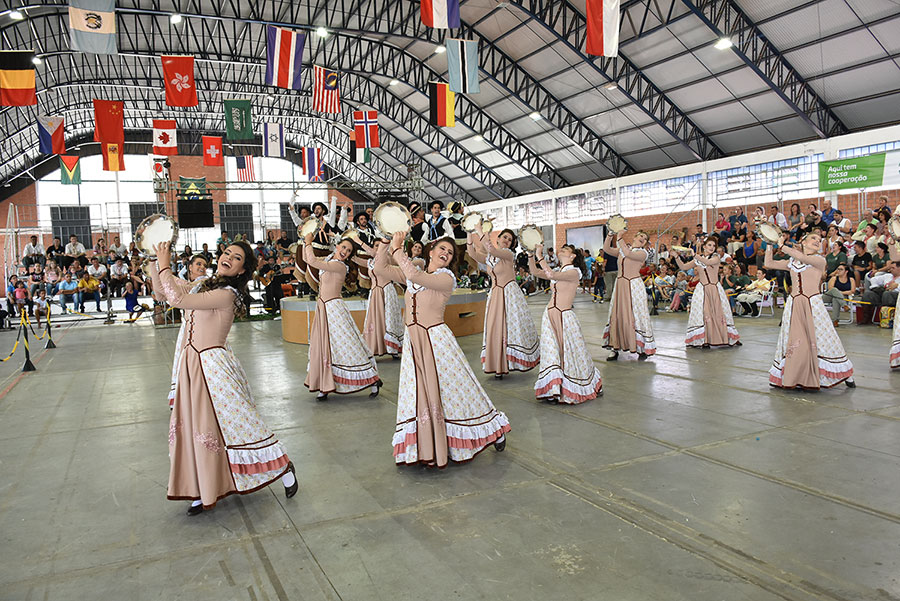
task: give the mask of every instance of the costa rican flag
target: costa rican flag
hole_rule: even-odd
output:
[[[303,147],[302,152],[303,162],[302,160],[303,173],[308,177],[308,181],[315,182],[323,181],[322,173],[321,152],[319,148],[309,147]]]
[[[339,93],[339,78],[337,72],[315,65],[314,66],[313,109],[320,112],[336,114],[341,112]]]
[[[460,28],[459,0],[421,0],[421,19],[424,24],[429,27],[446,29],[451,28]]]
[[[236,159],[238,182],[255,182],[255,178],[253,166],[253,156],[237,156]]]
[[[302,63],[303,53],[306,36],[298,32],[270,25],[267,28],[267,55],[266,84],[288,89],[301,90]]]
[[[377,111],[353,111],[355,135],[357,148],[379,148],[378,114]]]

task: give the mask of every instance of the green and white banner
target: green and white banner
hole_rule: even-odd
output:
[[[887,186],[895,186],[900,187],[900,150],[886,153],[876,154],[849,159],[834,161],[819,162],[819,188],[820,192]]]

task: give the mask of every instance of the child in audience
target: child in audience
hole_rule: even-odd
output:
[[[41,289],[38,294],[38,296],[34,301],[34,316],[35,316],[37,325],[41,326],[41,316],[49,316],[50,311],[49,303],[47,298],[45,289]],[[49,317],[48,318],[48,325],[49,323]]]

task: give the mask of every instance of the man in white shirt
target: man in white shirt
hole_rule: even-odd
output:
[[[117,258],[114,264],[110,268],[110,293],[120,297],[129,278],[129,271],[122,258]]]
[[[86,268],[89,274],[99,280],[102,284],[108,280],[108,271],[105,265],[101,264],[98,257],[94,256],[91,260],[91,264]]]
[[[30,242],[24,246],[22,263],[27,268],[36,263],[40,264],[43,269],[46,259],[44,249],[42,245],[35,234],[30,237]]]
[[[65,250],[64,268],[68,268],[77,259],[83,266],[87,265],[85,258],[85,253],[86,251],[84,245],[79,242],[76,235],[70,235],[70,242],[66,245]]]
[[[879,273],[869,278],[869,289],[863,293],[863,300],[877,306],[895,306],[898,296],[898,288],[900,288],[900,262],[892,262],[890,271]]]
[[[768,221],[771,224],[776,225],[784,231],[788,231],[790,228],[787,220],[784,214],[778,210],[777,204],[770,207]]]
[[[119,257],[125,258],[127,254],[127,249],[124,244],[120,243],[120,236],[115,236],[112,244],[109,248],[109,251],[115,252],[116,256]]]

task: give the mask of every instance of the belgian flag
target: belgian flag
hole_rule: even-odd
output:
[[[36,79],[33,59],[35,55],[33,51],[0,51],[0,106],[28,106],[37,104],[36,93]]]
[[[450,90],[448,84],[439,82],[429,82],[429,94],[430,104],[429,123],[434,126],[439,127],[455,127],[455,93]]]

